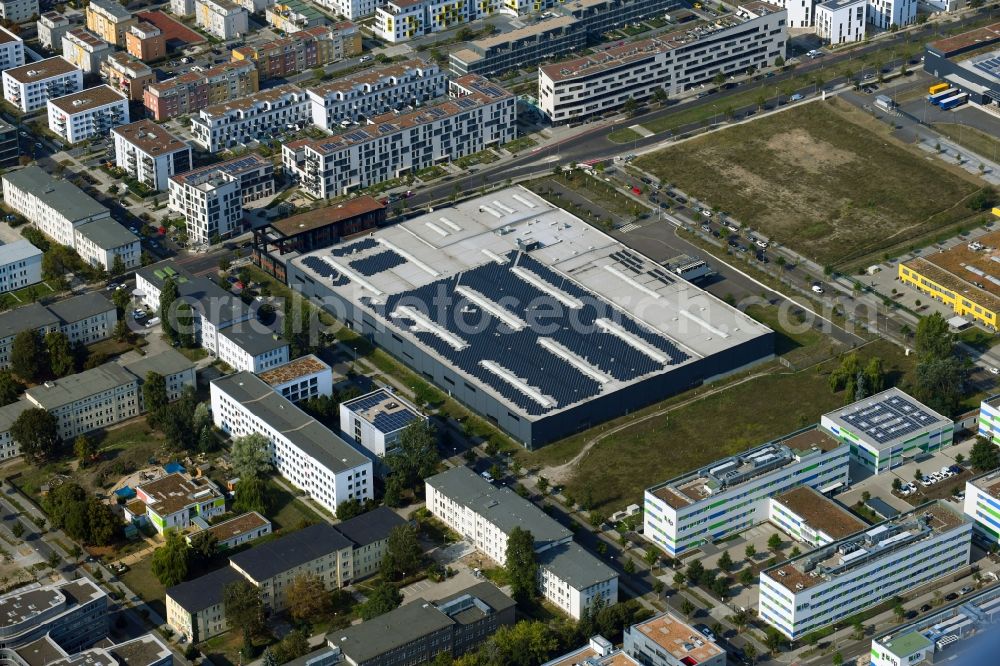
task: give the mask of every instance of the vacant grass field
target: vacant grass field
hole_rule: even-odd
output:
[[[932,127],[955,143],[964,148],[975,153],[984,158],[991,160],[997,159],[1000,142],[996,137],[968,126],[950,123],[935,123]]]
[[[567,492],[579,501],[587,496],[601,511],[611,511],[641,500],[644,488],[700,466],[818,422],[821,415],[846,403],[844,394],[830,392],[827,376],[839,361],[833,360],[795,373],[776,371],[729,387],[722,391],[616,432],[595,445],[577,465],[566,485]],[[901,349],[884,341],[876,341],[857,351],[861,358],[881,357],[888,373],[890,383],[905,386],[913,370],[913,359],[904,356]],[[525,455],[527,464],[532,466],[558,464],[571,459],[596,432],[592,431]],[[661,405],[641,412],[635,416],[659,409]],[[629,416],[610,424],[626,422]]]
[[[729,214],[747,225],[824,265],[842,264],[931,233],[970,216],[963,200],[979,189],[977,185],[890,139],[886,131],[859,112],[835,101],[811,103],[749,123],[706,135],[640,158],[635,164]]]

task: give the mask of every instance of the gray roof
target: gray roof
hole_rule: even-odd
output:
[[[508,535],[516,526],[531,532],[537,549],[554,542],[563,541],[572,538],[572,532],[547,515],[540,509],[508,488],[494,486],[467,467],[459,466],[426,479],[426,483],[452,500],[470,508]]]
[[[288,346],[288,342],[279,335],[271,331],[265,332],[259,329],[264,325],[259,325],[252,319],[245,322],[240,322],[220,330],[219,334],[227,338],[240,348],[253,356],[256,356]]]
[[[47,307],[63,324],[74,323],[97,315],[116,310],[115,305],[99,292],[90,292],[51,304]]]
[[[177,285],[179,296],[197,301],[199,310],[205,318],[216,326],[243,318],[249,310],[239,297],[221,288],[218,284],[206,278],[195,277],[169,260],[139,268],[136,273],[161,290],[168,273],[173,273],[172,277]]]
[[[0,408],[0,434],[9,431],[13,423],[21,413],[35,406],[23,398]]]
[[[116,221],[110,218],[105,218],[81,225],[76,231],[104,250],[113,249],[139,242],[139,238],[133,233]]]
[[[0,339],[12,337],[23,330],[33,329],[37,330],[45,327],[56,326],[60,324],[59,318],[47,308],[37,303],[33,303],[0,314]]]
[[[55,178],[37,166],[32,165],[3,175],[4,185],[9,182],[17,188],[43,198],[49,206],[71,221],[86,219],[102,214],[109,215],[109,210],[69,181]]]
[[[454,622],[451,618],[423,599],[416,600],[375,618],[344,629],[330,632],[327,636],[328,644],[340,647],[344,655],[350,659],[352,663],[360,664],[414,642],[425,636],[452,626]]]
[[[408,522],[386,506],[382,506],[337,524],[334,528],[357,546],[363,546],[387,539],[392,529]]]
[[[236,581],[245,580],[237,571],[230,566],[225,567],[197,578],[166,589],[166,596],[172,599],[185,610],[192,614],[222,603],[224,590],[226,586]]]
[[[109,362],[98,367],[33,387],[26,392],[26,396],[41,407],[51,411],[98,393],[136,382],[136,378],[116,362]]]
[[[0,265],[4,265],[42,255],[42,251],[33,245],[26,239],[22,239],[11,243],[0,246]]]
[[[588,553],[580,546],[574,542],[561,544],[538,554],[537,561],[540,567],[545,568],[561,580],[578,590],[582,590],[594,585],[617,577],[617,573],[606,564]]]
[[[451,602],[466,596],[471,596],[480,600],[496,612],[504,611],[515,606],[515,601],[492,583],[484,581],[473,585],[460,591],[433,602],[438,606],[443,607]],[[461,622],[461,618],[455,617],[457,621]]]
[[[140,359],[121,364],[128,370],[137,376],[141,384],[149,372],[155,372],[165,377],[195,368],[195,364],[182,354],[174,349],[168,348],[157,354],[146,356]]]
[[[231,564],[244,572],[255,581],[261,582],[324,556],[348,548],[352,548],[352,543],[326,522],[309,526],[232,556],[230,560]]]
[[[291,443],[316,460],[331,472],[336,473],[368,463],[369,459],[351,446],[337,435],[297,407],[256,376],[248,372],[239,372],[213,381],[216,386],[231,398],[247,407],[250,411],[288,439]]]

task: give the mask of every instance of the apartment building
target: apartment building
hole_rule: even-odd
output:
[[[252,229],[253,237],[253,260],[262,270],[286,283],[288,262],[306,252],[332,246],[344,238],[382,225],[386,218],[386,207],[371,196],[363,195],[331,206],[327,206],[256,226]]]
[[[721,539],[768,520],[770,498],[802,485],[808,485],[825,493],[848,483],[850,448],[818,428],[809,428],[765,444],[646,489],[644,508],[644,536],[673,558],[702,544]]]
[[[224,551],[257,539],[272,533],[272,523],[254,510],[198,530],[186,537],[189,544],[194,541],[193,537],[204,533],[214,538],[217,545],[217,550]],[[196,517],[193,522],[198,526],[202,524],[207,525],[202,518]]]
[[[255,93],[243,98],[202,109],[199,114],[191,119],[191,131],[195,141],[203,148],[214,153],[255,141],[265,141],[284,132],[303,129],[309,122],[310,110],[305,91],[293,84],[286,84]]]
[[[377,7],[381,4],[382,0],[317,0],[316,4],[327,9],[333,14],[342,16],[352,21],[375,13]]]
[[[339,523],[334,528],[352,543],[352,567],[353,581],[361,580],[379,572],[387,549],[389,536],[393,530],[408,523],[388,507],[382,506]]]
[[[866,13],[868,5],[868,0],[831,0],[816,5],[815,13],[816,35],[834,45],[862,41],[866,38]]]
[[[166,127],[159,126],[146,118],[130,124],[115,127],[111,132],[115,150],[115,163],[131,177],[157,191],[167,191],[170,177],[191,171],[193,165],[191,147],[184,141],[170,132]]]
[[[25,411],[31,407],[30,403],[24,400],[18,400],[7,405],[0,407],[0,460],[6,460],[20,455],[20,451],[19,444],[13,440],[10,430],[17,418]]]
[[[145,62],[154,62],[166,58],[166,38],[161,29],[153,24],[145,21],[141,21],[129,28],[125,35],[125,48],[129,54]]]
[[[361,38],[357,27],[348,21],[331,26],[323,25],[302,29],[275,40],[259,44],[242,46],[231,51],[233,62],[251,61],[256,65],[262,79],[281,78],[329,64],[361,53]]]
[[[260,373],[289,362],[289,344],[282,337],[253,320],[240,324],[221,329],[218,333],[218,358],[236,371]]]
[[[726,651],[713,640],[709,639],[687,622],[668,610],[661,614],[627,628],[623,636],[623,651],[645,666],[687,666],[696,664],[700,666],[726,666],[727,660]]]
[[[116,307],[100,293],[92,292],[53,303],[46,307],[35,302],[0,314],[0,369],[7,369],[10,365],[10,350],[14,338],[21,330],[35,330],[41,336],[53,331],[61,331],[74,343],[90,344],[110,337],[117,321]]]
[[[273,164],[256,154],[249,155],[170,177],[168,181],[169,209],[185,216],[189,238],[196,243],[213,244],[241,232],[243,225],[243,205],[274,194],[275,190]]]
[[[109,218],[105,218],[79,226],[75,230],[75,249],[82,259],[92,266],[101,268],[110,273],[114,273],[139,266],[141,261],[141,247],[139,237],[117,221]]]
[[[879,474],[900,466],[919,456],[935,452],[953,444],[954,422],[915,400],[899,389],[894,387],[824,415],[821,420],[822,427],[850,447],[852,458],[874,473]]]
[[[69,30],[63,37],[62,46],[63,58],[86,74],[95,74],[99,72],[102,63],[111,54],[115,52],[115,47],[111,44],[104,41],[85,28],[80,27]]]
[[[1000,544],[1000,472],[992,471],[978,476],[967,481],[965,488],[964,512],[974,523],[974,535],[989,548],[996,544]]]
[[[448,88],[448,76],[435,64],[415,59],[368,70],[307,89],[313,124],[327,131],[333,131],[345,127],[348,123],[378,116],[396,110],[402,110],[409,106],[417,106],[444,96]]]
[[[693,87],[710,82],[718,75],[727,76],[754,68],[771,67],[778,58],[785,58],[787,37],[786,12],[764,2],[751,2],[738,7],[736,14],[709,24],[701,24],[638,42],[631,42],[576,59],[539,67],[538,90],[539,106],[554,123],[577,121],[618,108],[630,100],[637,101],[651,98],[658,89],[673,97]]]
[[[27,22],[34,16],[39,14],[39,0],[2,0],[0,3],[0,18],[18,24]]]
[[[106,42],[124,48],[126,44],[125,36],[130,28],[138,23],[138,19],[119,3],[114,0],[91,0],[86,9],[86,25],[89,30]]]
[[[282,2],[276,2],[265,10],[265,17],[268,24],[283,32],[290,34],[312,27],[327,25],[328,21],[327,17],[312,5],[302,0],[286,0]]]
[[[140,414],[137,378],[117,363],[111,362],[92,369],[51,381],[28,389],[24,397],[36,407],[45,409],[56,418],[59,437],[64,441],[71,441],[78,435],[109,426]]]
[[[22,39],[4,28],[0,27],[0,70],[4,70],[25,65],[24,45]]]
[[[19,164],[20,150],[18,134],[18,129],[13,125],[0,119],[0,167],[12,167]]]
[[[171,348],[167,348],[160,352],[142,357],[132,361],[122,362],[123,367],[137,377],[141,388],[151,372],[163,377],[168,401],[172,402],[180,399],[186,389],[196,387],[196,372],[194,363],[181,353]],[[140,409],[145,412],[146,408],[140,391]]]
[[[0,293],[14,291],[41,282],[42,278],[41,268],[42,260],[42,251],[33,245],[27,239],[23,239],[0,246]]]
[[[86,576],[73,581],[45,584],[34,582],[16,589],[0,597],[0,613],[6,620],[0,631],[4,649],[15,649],[23,647],[46,636],[62,648],[71,651],[79,651],[106,636],[109,630],[109,602],[107,594]]]
[[[253,62],[228,62],[201,72],[190,72],[159,83],[153,83],[147,86],[144,93],[144,105],[155,121],[162,121],[181,115],[192,114],[205,107],[246,96],[259,90],[257,70]]]
[[[166,616],[167,623],[172,629],[192,643],[197,643],[208,639],[225,631],[229,628],[223,605],[225,590],[228,585],[245,579],[235,568],[227,566],[192,580],[167,588],[165,596]]]
[[[266,371],[259,373],[260,379],[272,387],[272,389],[290,401],[294,403],[320,396],[331,396],[333,391],[333,381],[332,368],[314,355],[308,354]]]
[[[639,662],[621,649],[616,649],[612,643],[599,634],[589,638],[587,644],[556,657],[546,662],[540,666],[575,666],[579,665],[594,666],[643,666]]]
[[[372,118],[369,124],[325,139],[282,147],[283,167],[301,184],[303,191],[316,198],[339,196],[355,189],[366,188],[407,173],[413,173],[446,159],[453,160],[482,150],[492,145],[502,145],[514,139],[516,134],[516,108],[514,95],[479,76],[470,75],[451,81],[449,88],[451,99],[405,114],[385,114]]]
[[[978,420],[978,435],[987,439],[995,444],[1000,445],[1000,394],[984,398],[981,402]]]
[[[144,516],[146,521],[161,535],[169,529],[184,530],[191,526],[196,518],[208,521],[215,517],[225,513],[225,497],[212,481],[204,477],[192,478],[180,473],[172,473],[150,482],[136,486],[136,497],[129,505],[128,509],[132,516]]]
[[[101,64],[100,75],[103,81],[115,90],[123,94],[131,101],[142,102],[145,87],[155,82],[155,76],[152,69],[147,65],[128,53],[120,52],[111,53]]]
[[[2,77],[4,98],[25,113],[44,107],[49,98],[59,97],[81,90],[83,86],[83,72],[62,57],[54,57],[2,71]]]
[[[572,541],[572,533],[528,501],[505,487],[496,487],[466,467],[455,467],[425,480],[427,509],[487,557],[501,565],[505,563],[508,534],[517,526],[532,533],[539,566],[538,581],[542,595],[575,619],[579,619],[599,595],[609,605],[618,601],[617,574],[603,563],[584,551]]]
[[[483,18],[497,12],[502,6],[498,0],[481,0],[477,2],[466,2],[466,0],[390,0],[376,9],[376,18],[373,30],[376,36],[391,43],[403,42],[418,37],[453,28],[459,25]]]
[[[195,9],[196,25],[215,37],[224,40],[234,39],[247,34],[249,30],[248,13],[245,8],[228,0],[195,0]]]
[[[1000,619],[1000,588],[994,586],[965,597],[931,613],[901,626],[895,627],[871,639],[871,666],[926,666],[950,663],[970,664],[985,663],[987,653],[992,654],[994,648],[989,638],[995,635],[997,623]]]
[[[918,4],[917,0],[869,0],[868,19],[875,27],[884,30],[907,26],[916,23]]]
[[[95,136],[106,136],[112,128],[130,122],[128,98],[107,84],[48,100],[47,104],[49,129],[70,143],[77,143]]]
[[[832,543],[765,570],[760,573],[759,617],[794,641],[807,633],[823,628],[953,572],[968,564],[970,560],[972,522],[947,501],[939,500],[924,504],[853,536]]]
[[[452,657],[457,657],[477,647],[501,627],[513,625],[515,621],[515,602],[491,583],[482,582],[435,602],[429,602],[418,598],[375,619],[351,626],[345,629],[332,631],[327,635],[327,647],[335,652],[345,664],[371,666],[410,665],[432,663],[437,655],[446,652]]]
[[[360,397],[339,403],[340,429],[360,447],[381,458],[388,453],[392,453],[399,444],[403,431],[414,422],[427,422],[427,417],[413,404],[385,388],[381,388]]]
[[[105,666],[173,666],[173,652],[154,634],[148,633],[117,644],[104,637],[91,647],[79,650],[65,650],[47,635],[18,648],[5,647],[0,649],[0,657],[7,663],[19,666],[73,666],[77,664],[99,664]],[[91,644],[99,638],[94,636]]]
[[[36,23],[36,30],[40,44],[44,47],[56,52],[61,52],[62,44],[62,37],[75,26],[78,15],[70,15],[53,11],[49,11],[42,14]]]
[[[333,513],[342,502],[352,499],[364,501],[373,496],[372,463],[343,440],[276,392],[266,383],[249,372],[238,372],[211,382],[212,413],[216,426],[234,438],[256,432],[267,436],[271,443],[272,462],[279,473],[295,486],[309,493],[312,498]]]
[[[109,210],[68,181],[53,177],[34,164],[2,175],[4,199],[8,207],[25,218],[46,235],[60,244],[75,247],[75,229],[83,224],[110,217]]]

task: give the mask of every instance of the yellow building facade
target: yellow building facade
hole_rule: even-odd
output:
[[[957,315],[972,319],[991,328],[997,328],[997,314],[1000,309],[1000,299],[985,289],[977,286],[924,259],[919,258],[912,261],[898,264],[898,277],[901,282],[951,307]],[[970,272],[970,279],[976,276]]]

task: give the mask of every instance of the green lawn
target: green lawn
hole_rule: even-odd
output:
[[[162,617],[166,619],[165,598],[165,588],[152,573],[151,568],[152,556],[143,559],[130,566],[129,571],[119,576],[124,584],[140,597],[156,612]]]
[[[832,360],[818,366],[797,372],[778,371],[738,384],[665,414],[647,419],[601,440],[577,465],[565,489],[578,501],[589,497],[595,507],[607,512],[641,501],[644,488],[700,466],[818,422],[821,415],[846,403],[843,393],[831,393],[826,377],[837,362]],[[616,420],[605,426],[523,455],[526,466],[557,464],[572,458],[587,441],[603,430],[660,409],[669,401]],[[913,370],[914,360],[904,356],[901,349],[884,341],[876,341],[858,351],[860,358],[881,357],[891,382],[905,386]],[[690,392],[670,401],[675,403],[691,398]]]
[[[487,149],[476,153],[454,160],[454,164],[462,168],[468,168],[471,166],[479,164],[489,164],[497,161],[501,158],[491,149]]]
[[[425,182],[439,178],[447,174],[447,171],[440,166],[436,165],[433,165],[422,170],[416,173],[416,177]]]
[[[531,182],[526,186],[536,192],[550,190],[561,192],[558,188],[553,189],[553,183],[572,191],[604,210],[626,219],[633,218],[648,212],[647,208],[633,199],[625,190],[607,182],[596,176],[589,175],[581,170],[568,171]],[[565,206],[565,202],[561,202],[556,205]]]
[[[936,123],[931,126],[951,141],[966,149],[975,153],[984,158],[991,160],[997,160],[1000,143],[996,137],[964,125],[948,123]]]
[[[914,150],[895,143],[882,125],[844,104],[815,102],[681,143],[637,159],[635,165],[737,218],[740,222],[824,265],[846,265],[895,246],[905,245],[967,219],[971,214],[963,202],[978,186]]]
[[[616,143],[626,143],[635,141],[641,138],[643,136],[634,130],[627,127],[623,127],[613,131],[608,135],[608,139]]]
[[[314,510],[296,498],[290,493],[271,481],[269,485],[273,500],[273,505],[268,517],[272,522],[275,530],[283,529],[288,530],[296,529],[305,523],[320,523],[323,519]]]
[[[193,362],[196,362],[207,357],[208,353],[206,349],[199,347],[195,348],[179,347],[176,349],[189,360]]]
[[[503,145],[502,148],[514,154],[537,145],[537,141],[527,136],[523,136]]]

